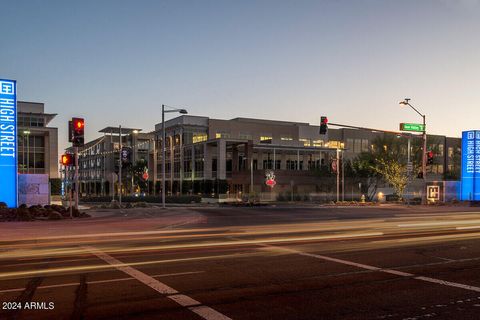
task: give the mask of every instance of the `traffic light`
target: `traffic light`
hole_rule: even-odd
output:
[[[84,135],[85,123],[83,118],[72,118],[72,126],[73,131],[72,138],[73,146],[78,147],[80,147],[84,145]]]
[[[69,142],[73,142],[73,124],[71,120],[69,121],[68,122],[68,140]]]
[[[428,151],[427,154],[427,165],[432,165],[434,161],[434,155],[433,151]]]
[[[320,129],[319,133],[323,135],[327,134],[328,126],[328,120],[326,116],[321,116],[320,127]]]
[[[72,154],[63,154],[61,157],[61,164],[65,166],[73,166],[74,164],[74,158]]]

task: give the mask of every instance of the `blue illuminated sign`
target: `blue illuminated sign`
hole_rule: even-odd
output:
[[[480,130],[473,130],[471,131],[464,131],[462,134],[462,161],[461,184],[461,200],[472,201],[480,201]]]
[[[16,98],[16,81],[12,80],[0,80],[0,202],[5,202],[8,207],[17,207],[18,200],[17,179],[17,121]]]

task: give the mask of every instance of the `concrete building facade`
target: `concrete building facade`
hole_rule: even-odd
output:
[[[79,171],[80,193],[83,195],[112,196],[119,193],[119,188],[118,178],[119,170],[120,148],[120,140],[122,148],[127,148],[131,153],[130,158],[131,162],[135,163],[140,160],[144,160],[148,167],[149,155],[149,150],[153,148],[153,134],[142,133],[141,129],[131,128],[107,127],[99,131],[103,136],[88,142],[83,147],[79,148]],[[122,173],[122,189],[124,194],[128,194],[132,193],[131,175],[125,167]],[[66,174],[64,178],[69,181],[74,180],[73,168],[67,168]],[[68,148],[67,153],[74,153],[73,148]]]
[[[183,115],[166,121],[165,165],[166,195],[193,194],[226,194],[232,197],[239,197],[248,193],[277,195],[284,193],[307,194],[316,193],[333,194],[336,187],[336,176],[332,172],[332,164],[337,157],[343,157],[345,163],[364,152],[371,152],[375,141],[382,138],[397,138],[394,134],[362,130],[330,127],[326,135],[319,135],[319,126],[306,123],[243,118],[224,120],[199,116]],[[118,179],[116,166],[119,156],[119,141],[118,128],[109,127],[99,131],[105,135],[87,143],[81,151],[80,162],[81,193],[111,195],[118,192]],[[122,145],[134,148],[134,157],[146,159],[149,175],[149,192],[159,194],[162,175],[162,126],[160,122],[151,133],[132,133],[140,129],[122,129]],[[428,167],[428,179],[432,181],[454,178],[459,171],[460,138],[428,135],[429,150],[435,150],[434,164]],[[265,183],[267,174],[275,176],[275,185],[273,189]],[[128,176],[123,172],[123,193],[128,195]],[[412,136],[412,144],[419,143],[419,136]],[[422,182],[413,172],[413,177],[420,186]],[[405,145],[406,154],[406,138],[402,138]],[[421,152],[413,156],[419,157]]]
[[[166,122],[166,191],[173,194],[186,193],[219,193],[227,192],[233,195],[249,192],[266,193],[274,191],[265,183],[266,170],[272,170],[276,178],[275,193],[290,192],[301,194],[328,191],[323,186],[329,179],[318,174],[325,168],[329,168],[333,159],[337,157],[337,151],[346,160],[356,158],[361,152],[371,152],[375,139],[396,135],[355,129],[329,129],[327,135],[319,135],[319,126],[306,123],[242,118],[236,118],[229,120],[213,119],[206,117],[183,115]],[[459,161],[455,162],[455,157],[460,151],[461,139],[428,135],[429,149],[436,150],[434,162],[429,168],[427,176],[429,180],[441,180],[453,172],[459,171]],[[155,138],[158,151],[161,147],[162,127],[159,123],[155,128]],[[157,179],[161,180],[161,152],[157,156]],[[414,136],[410,139],[419,140],[419,136]]]
[[[56,114],[45,113],[44,103],[17,101],[18,141],[18,172],[21,174],[48,174],[50,178],[58,178],[58,128],[48,126],[51,121],[55,118]]]

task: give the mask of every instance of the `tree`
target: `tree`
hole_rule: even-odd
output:
[[[351,175],[365,186],[364,191],[371,200],[375,196],[378,185],[381,180],[394,186],[395,191],[401,198],[408,179],[406,170],[408,142],[406,137],[391,135],[382,135],[373,140],[369,151],[360,153],[351,163]],[[421,139],[412,138],[411,143],[411,155],[415,173],[421,166],[421,150],[422,146]],[[405,178],[405,185],[399,195],[399,191],[394,185],[400,186],[404,183],[396,184]],[[393,167],[393,171],[387,170],[388,165]],[[403,165],[403,170],[400,169]]]
[[[132,177],[133,175],[133,181],[134,185],[137,185],[140,189],[140,191],[144,190],[145,192],[148,187],[148,182],[143,179],[143,174],[147,169],[148,171],[147,163],[145,159],[141,159],[137,161],[136,161],[134,165],[132,165],[128,168],[128,172]]]
[[[385,181],[391,185],[395,191],[395,193],[399,198],[403,198],[403,194],[408,182],[408,176],[406,170],[406,165],[401,163],[394,159],[376,159],[375,164],[372,168],[385,179]]]

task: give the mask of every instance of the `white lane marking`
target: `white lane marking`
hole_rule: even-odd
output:
[[[201,305],[201,303],[199,301],[195,300],[192,298],[182,294],[178,294],[174,295],[171,295],[167,297],[174,301],[183,306],[188,307]]]
[[[443,285],[447,286],[454,287],[477,292],[480,292],[480,287],[477,287],[454,282],[447,281],[428,277],[420,276],[416,276],[410,273],[399,271],[391,269],[386,269],[345,260],[316,254],[308,253],[297,250],[294,249],[265,244],[258,244],[264,247],[269,247],[277,249],[282,249],[289,252],[304,256],[306,256],[324,260],[357,267],[359,268],[386,273],[397,275],[414,279]]]
[[[118,278],[114,279],[102,280],[88,281],[86,285],[98,284],[109,283],[113,282],[126,281],[137,280],[132,277],[127,277],[125,278]],[[81,284],[78,282],[73,282],[71,283],[64,283],[60,284],[50,285],[41,286],[37,287],[37,290],[41,289],[60,288],[62,287],[77,286]],[[164,277],[177,276],[194,274],[203,273],[206,271],[193,271],[191,272],[184,272],[178,273],[162,274],[152,275],[153,278]],[[12,289],[0,290],[0,293],[17,292],[26,290],[24,288],[16,288]]]
[[[176,290],[144,273],[125,264],[119,260],[91,246],[82,246],[86,249],[93,253],[93,254],[119,270],[127,274],[162,294],[171,300],[199,315],[207,320],[232,320],[232,319],[213,309],[207,306],[196,307],[192,307],[193,302],[198,305],[201,305],[201,303],[187,296],[181,294]]]
[[[419,277],[415,277],[415,279],[443,285],[445,285],[460,288],[472,291],[479,292],[480,292],[480,288],[478,287],[463,284],[442,280],[436,279],[428,277],[418,276]]]
[[[230,319],[217,311],[209,307],[201,305],[202,306],[198,306],[190,307],[188,309],[205,319],[219,319],[217,320],[226,319]]]

